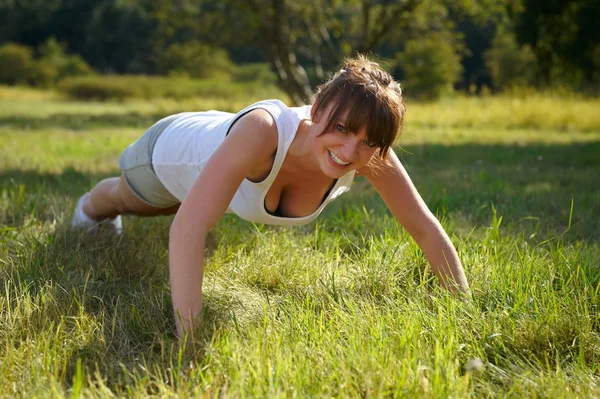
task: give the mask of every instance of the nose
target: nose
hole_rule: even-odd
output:
[[[357,139],[356,135],[348,135],[342,147],[342,155],[345,161],[350,162],[354,161],[358,155],[359,143],[361,143]]]

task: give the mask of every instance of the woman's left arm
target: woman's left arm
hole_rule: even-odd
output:
[[[451,292],[458,290],[468,294],[469,286],[462,266],[455,248],[437,218],[432,214],[414,186],[402,164],[391,148],[385,160],[373,165],[370,164],[359,170],[359,174],[364,175],[373,185],[397,220],[409,233],[420,247],[442,285]]]

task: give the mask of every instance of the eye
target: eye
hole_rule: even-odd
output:
[[[376,143],[373,141],[366,139],[368,140],[364,140],[363,143],[365,143],[368,147],[373,148],[377,147],[377,143]]]
[[[342,133],[346,133],[345,128],[343,125],[339,124],[336,125],[336,130],[337,130]]]

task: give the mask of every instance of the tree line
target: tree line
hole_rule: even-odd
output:
[[[359,52],[371,54],[386,66],[414,97],[436,97],[455,88],[477,92],[483,88],[502,90],[517,86],[547,87],[560,86],[575,90],[594,91],[600,81],[600,32],[594,24],[600,16],[600,2],[592,0],[222,0],[218,2],[207,0],[0,0],[0,65],[7,45],[11,44],[14,59],[14,44],[37,50],[28,57],[47,60],[38,65],[38,77],[52,52],[70,57],[69,63],[61,63],[63,70],[81,73],[87,71],[82,61],[100,73],[135,74],[184,74],[199,78],[218,78],[239,64],[266,63],[275,74],[280,85],[295,103],[310,101],[313,88],[338,66],[343,58]],[[62,72],[45,72],[50,81]],[[9,74],[0,68],[0,81],[12,83],[1,77]]]

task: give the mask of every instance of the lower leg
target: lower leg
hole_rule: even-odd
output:
[[[125,181],[124,177],[118,177],[105,179],[100,182],[91,190],[89,198],[83,205],[83,210],[86,215],[94,220],[101,220],[109,218],[113,218],[121,214],[132,214],[140,216],[147,216],[170,215],[176,213],[180,205],[178,204],[165,208],[160,208],[149,205],[137,197],[131,190]]]
[[[83,205],[83,212],[89,217],[94,220],[101,220],[115,217],[122,213],[122,205],[117,194],[121,178],[117,177],[105,179],[98,183],[91,191],[87,201]]]

